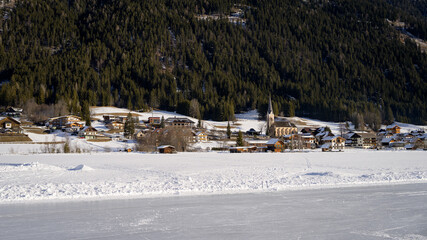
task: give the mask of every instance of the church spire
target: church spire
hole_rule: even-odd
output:
[[[269,104],[266,118],[267,124],[266,134],[269,135],[270,129],[274,123],[274,114],[272,106],[271,98],[271,94],[269,97]]]
[[[273,111],[271,99],[271,94],[269,97],[269,104],[267,113],[270,114],[274,114]]]

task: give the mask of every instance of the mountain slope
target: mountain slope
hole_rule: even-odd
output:
[[[84,105],[112,105],[134,109],[160,108],[207,119],[224,120],[232,118],[235,111],[257,109],[263,114],[270,93],[276,113],[291,116],[295,114],[326,120],[348,120],[357,113],[376,119],[390,121],[394,118],[402,122],[425,123],[427,116],[425,104],[427,100],[427,55],[420,52],[411,40],[400,42],[398,31],[388,25],[386,19],[395,20],[403,16],[411,17],[411,13],[382,0],[370,1],[237,1],[215,0],[195,2],[190,0],[176,1],[169,0],[149,1],[29,0],[18,2],[9,17],[1,19],[0,46],[0,105],[21,105],[33,97],[40,104],[64,100],[72,112],[78,113]],[[238,10],[242,12],[241,18],[245,20],[245,25],[229,23],[227,16]],[[211,16],[204,21],[200,14]],[[424,28],[426,21],[418,21]]]

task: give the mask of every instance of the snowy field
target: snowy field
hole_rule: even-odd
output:
[[[28,204],[0,204],[0,225],[1,239],[12,240],[104,239],[124,240],[129,239],[291,239],[340,240],[344,239],[361,240],[383,240],[388,239],[411,240],[427,240],[427,183],[419,184],[395,185],[278,192],[253,194],[239,194],[122,200],[63,202],[51,202]]]
[[[300,189],[327,188],[406,183],[427,183],[427,151],[385,151],[349,150],[344,152],[333,152],[329,153],[315,152],[235,154],[225,153],[181,153],[170,155],[135,153],[58,154],[11,155],[13,154],[0,155],[0,204],[27,202],[33,202],[39,200],[90,200],[124,198],[138,198],[170,196],[270,192]]]
[[[91,116],[100,120],[104,114],[109,114],[125,116],[130,112],[141,120],[148,120],[149,117],[164,117],[165,119],[171,117],[185,117],[190,119],[197,124],[199,119],[189,117],[178,113],[158,110],[155,110],[151,112],[135,112],[124,108],[108,107],[91,107]],[[258,118],[258,113],[256,110],[252,110],[245,113],[239,114],[235,114],[236,120],[231,123],[231,129],[236,132],[240,130],[244,132],[249,130],[252,128],[258,131],[264,132],[266,127],[266,123],[263,118],[262,122]],[[299,129],[306,127],[315,128],[328,126],[334,134],[340,134],[340,123],[336,122],[327,122],[313,119],[298,117],[288,117],[287,119],[294,123]],[[213,130],[225,131],[228,123],[227,121],[221,121],[203,120],[203,124],[206,129]],[[427,129],[427,126],[423,126],[396,122],[401,128],[401,133],[407,133],[414,130]],[[354,126],[350,123],[350,129],[354,130]],[[384,124],[382,128],[387,127]]]

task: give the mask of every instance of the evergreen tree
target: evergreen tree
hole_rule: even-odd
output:
[[[133,138],[133,136],[135,132],[135,123],[133,118],[130,112],[129,113],[127,116],[127,119],[124,126],[124,136],[127,138]]]
[[[163,114],[161,120],[160,128],[165,128],[165,120]]]
[[[236,141],[236,145],[239,146],[244,146],[243,135],[243,133],[239,130],[238,136]]]
[[[231,137],[231,131],[230,122],[228,121],[226,133],[229,140]]]
[[[82,109],[81,114],[82,119],[85,121],[86,126],[91,126],[91,119],[89,105],[87,101],[84,101],[82,105]]]

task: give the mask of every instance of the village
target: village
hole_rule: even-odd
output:
[[[0,144],[32,144],[32,139],[27,135],[45,136],[54,135],[54,140],[39,141],[38,144],[59,145],[45,152],[83,152],[72,148],[70,143],[77,140],[83,143],[91,144],[102,143],[108,151],[173,153],[189,151],[226,151],[231,153],[260,152],[322,151],[327,152],[341,152],[347,149],[427,150],[427,135],[422,127],[402,132],[399,123],[394,123],[376,132],[371,130],[357,131],[340,122],[338,132],[331,131],[330,126],[304,126],[300,124],[296,124],[289,118],[275,116],[270,100],[268,111],[265,120],[261,119],[257,120],[258,125],[245,124],[247,130],[236,121],[223,123],[199,120],[189,117],[160,112],[155,114],[134,112],[123,109],[118,113],[106,111],[97,112],[96,109],[104,109],[95,107],[88,125],[80,116],[70,115],[51,117],[45,121],[34,123],[26,119],[24,109],[9,107],[0,115]],[[124,143],[113,149],[108,147],[110,143]]]

